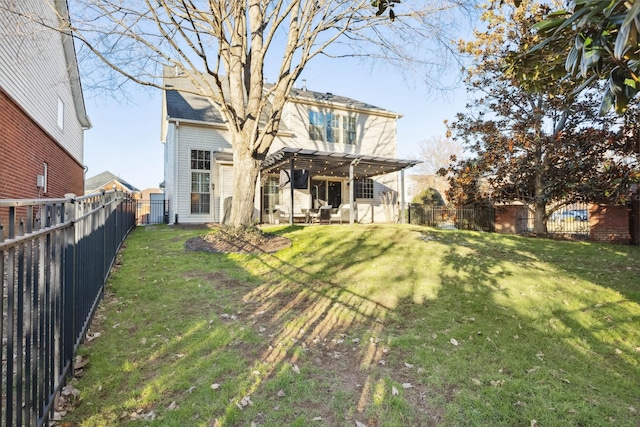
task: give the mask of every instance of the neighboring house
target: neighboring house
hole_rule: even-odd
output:
[[[388,207],[383,206],[380,194],[401,191],[402,177],[397,172],[420,162],[396,159],[396,127],[399,114],[342,96],[294,88],[285,106],[279,132],[264,163],[256,192],[255,219],[261,222],[269,222],[276,206],[290,206],[296,211],[316,209],[323,205],[332,205],[334,209],[342,205],[355,205],[349,201],[350,194],[355,195],[356,215],[359,222],[383,222],[389,220]],[[192,88],[187,79],[174,76],[172,67],[165,69],[165,83],[174,87],[164,93],[161,137],[165,147],[165,193],[169,223],[190,223],[223,222],[228,199],[233,196],[233,159],[229,133],[220,114],[207,98],[187,93]],[[355,178],[353,190],[349,186],[351,172]],[[293,168],[293,192],[288,178]]]
[[[87,179],[84,185],[84,194],[97,194],[104,190],[105,191],[118,190],[132,195],[136,197],[140,194],[140,190],[130,184],[125,180],[115,175],[108,171],[106,171]]]
[[[91,123],[86,114],[73,42],[69,35],[48,28],[60,28],[59,16],[68,16],[67,1],[55,0],[55,11],[43,0],[20,0],[4,5],[12,11],[0,9],[0,199],[61,198],[67,193],[82,194],[84,186],[84,170],[83,161],[84,139],[83,131],[91,127]]]

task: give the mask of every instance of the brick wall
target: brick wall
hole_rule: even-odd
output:
[[[590,234],[590,240],[597,241],[619,243],[628,244],[631,238],[629,228],[629,212],[628,207],[624,206],[600,205],[590,205],[589,212]]]
[[[83,166],[76,161],[23,111],[7,94],[0,90],[0,199],[34,199],[40,197],[45,198],[61,198],[67,193],[84,194],[84,173]],[[46,161],[48,165],[47,194],[40,193],[36,184],[37,175],[43,175],[43,165]]]
[[[522,205],[503,205],[495,207],[495,231],[499,233],[510,234],[516,234],[522,232],[522,218],[525,218],[529,215],[526,207]]]

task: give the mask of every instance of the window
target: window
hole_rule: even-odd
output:
[[[58,99],[57,120],[57,126],[61,129],[59,130],[64,130],[64,105],[63,101],[59,98]]]
[[[340,142],[340,116],[334,114],[326,113],[326,141],[334,143]]]
[[[211,201],[210,188],[211,152],[202,150],[191,150],[191,214],[210,214],[210,202]]]
[[[356,120],[354,116],[343,116],[343,142],[346,144],[355,144],[356,138]]]
[[[334,143],[355,144],[356,138],[356,116],[351,116],[341,115],[333,113],[325,113],[309,110],[309,136],[311,140],[318,141],[324,141]]]
[[[320,140],[320,141],[324,140],[323,121],[323,114],[319,112],[309,111],[309,135],[311,140]]]
[[[365,179],[360,179],[355,181],[355,185],[354,194],[355,198],[366,199],[373,199],[373,180],[369,178]]]
[[[279,188],[280,181],[278,176],[269,176],[266,181],[264,185],[263,200],[263,205],[267,213],[271,212],[275,207],[275,205],[280,204],[280,186]]]

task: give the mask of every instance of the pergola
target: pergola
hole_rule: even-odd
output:
[[[404,223],[405,216],[404,181],[404,170],[421,162],[417,160],[408,160],[388,158],[352,153],[326,152],[309,149],[285,147],[270,155],[263,161],[262,173],[268,173],[283,169],[291,171],[289,176],[293,176],[293,170],[308,170],[310,177],[318,176],[344,178],[349,178],[349,201],[353,204],[354,196],[354,180],[367,178],[399,171],[401,172],[401,218]],[[293,200],[294,186],[290,184],[291,197],[290,224],[293,224]],[[350,224],[354,223],[354,210],[350,209]]]

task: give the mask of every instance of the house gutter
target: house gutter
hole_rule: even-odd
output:
[[[67,65],[68,75],[77,118],[84,130],[92,129],[92,123],[86,112],[76,55],[75,51],[73,38],[68,28],[61,29],[61,35],[64,54]],[[67,0],[54,0],[55,8],[61,25],[70,22]]]

